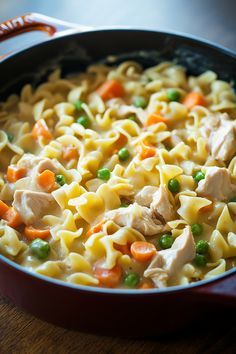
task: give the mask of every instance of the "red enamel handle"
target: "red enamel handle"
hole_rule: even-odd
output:
[[[37,30],[45,32],[50,36],[56,36],[63,35],[68,33],[85,31],[90,29],[90,27],[81,25],[74,24],[63,21],[43,15],[36,13],[30,13],[25,15],[13,18],[4,22],[0,24],[0,42],[22,33],[33,31]],[[11,53],[8,53],[0,57],[1,60],[6,57]]]
[[[199,286],[192,290],[193,294],[198,296],[202,296],[208,299],[212,302],[218,302],[223,303],[226,305],[236,306],[236,273],[234,272],[235,273],[229,275],[222,278],[201,286]]]

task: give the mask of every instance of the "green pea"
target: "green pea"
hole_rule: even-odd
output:
[[[84,102],[78,99],[74,104],[75,108],[79,111],[82,110],[82,105]]]
[[[125,275],[124,280],[123,280],[125,285],[131,288],[136,287],[138,284],[140,280],[140,278],[138,274],[136,273],[129,273]]]
[[[231,197],[233,198],[230,198],[228,202],[230,203],[233,202],[235,203],[236,201],[236,197]]]
[[[181,95],[179,91],[175,89],[169,89],[167,92],[167,99],[170,101],[179,101],[181,97]]]
[[[205,256],[201,254],[199,254],[197,253],[194,260],[195,264],[199,267],[204,267],[206,265],[207,261]]]
[[[159,244],[162,249],[167,249],[171,247],[174,241],[174,237],[173,239],[172,235],[168,234],[165,234],[160,237]]]
[[[46,259],[49,256],[50,252],[50,246],[48,242],[38,238],[33,241],[32,242],[29,247],[33,255],[39,259],[42,260]]]
[[[120,207],[125,208],[129,206],[129,204],[127,203],[122,202],[120,205]]]
[[[196,223],[194,224],[192,224],[191,228],[193,236],[200,236],[202,234],[203,230],[203,225]]]
[[[102,168],[98,170],[97,173],[97,178],[104,180],[109,180],[110,178],[110,172],[108,168]]]
[[[83,127],[87,129],[89,127],[90,123],[90,121],[88,117],[86,116],[82,116],[77,119],[77,123],[81,124]]]
[[[130,154],[127,148],[121,148],[118,153],[119,160],[122,161],[126,161],[128,158],[129,160]]]
[[[203,179],[205,179],[205,174],[203,172],[199,171],[197,172],[193,175],[194,180],[197,182],[198,182]]]
[[[138,120],[136,116],[134,115],[130,116],[129,115],[128,119],[133,121],[137,123],[138,123]]]
[[[56,177],[55,178],[57,183],[61,186],[63,186],[66,182],[66,180],[64,176],[62,175],[56,175]]]
[[[176,193],[180,191],[180,184],[178,180],[174,178],[172,179],[170,179],[168,183],[168,188],[171,192]]]
[[[199,240],[196,244],[196,252],[199,254],[203,254],[207,253],[208,249],[209,249],[209,245],[207,241],[203,240]]]
[[[6,133],[7,135],[8,141],[11,143],[13,141],[14,137],[14,135],[10,133]]]
[[[147,102],[145,98],[141,96],[135,96],[133,99],[133,105],[138,108],[145,108],[147,106]]]

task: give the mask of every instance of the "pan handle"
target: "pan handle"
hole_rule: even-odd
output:
[[[0,42],[4,41],[19,34],[36,30],[46,32],[50,37],[61,36],[69,33],[86,31],[91,29],[91,27],[80,25],[70,23],[40,14],[36,13],[30,13],[6,21],[0,24]],[[0,60],[4,58],[13,53],[13,52],[0,56]]]
[[[193,291],[194,295],[201,296],[207,299],[211,302],[213,302],[222,303],[222,304],[236,307],[236,274],[234,271],[234,273],[224,277],[220,279],[217,279],[214,281],[204,285],[196,287]]]

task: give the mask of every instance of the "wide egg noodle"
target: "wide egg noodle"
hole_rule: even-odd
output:
[[[203,279],[209,279],[223,273],[234,264],[236,253],[236,203],[218,200],[197,194],[193,176],[196,171],[206,172],[208,166],[225,167],[230,174],[232,184],[236,184],[236,156],[227,161],[221,161],[210,154],[208,140],[202,133],[205,118],[217,114],[227,113],[230,120],[236,119],[236,96],[231,84],[218,79],[217,74],[209,70],[198,76],[188,76],[184,67],[171,62],[163,62],[153,67],[144,69],[135,61],[126,61],[117,66],[92,65],[85,72],[65,78],[61,77],[60,69],[53,72],[46,81],[34,89],[29,83],[22,88],[20,95],[12,95],[4,102],[0,102],[0,199],[11,206],[15,191],[43,192],[37,183],[37,166],[31,167],[26,176],[13,183],[6,180],[7,167],[11,164],[17,165],[22,157],[33,161],[36,156],[38,163],[50,159],[59,174],[64,176],[66,183],[49,193],[58,207],[42,215],[34,226],[50,229],[49,243],[51,250],[49,257],[45,260],[36,259],[30,249],[30,241],[25,236],[23,226],[16,230],[8,225],[3,214],[0,226],[0,253],[37,273],[76,284],[97,286],[101,285],[94,274],[94,267],[98,265],[111,271],[118,264],[125,274],[131,271],[138,273],[141,279],[148,264],[135,261],[130,252],[122,254],[122,248],[137,241],[153,242],[159,250],[159,235],[145,236],[132,226],[120,226],[112,220],[106,220],[106,213],[112,210],[119,210],[121,204],[133,203],[136,195],[144,186],[166,187],[171,179],[177,179],[181,187],[176,194],[168,192],[168,198],[174,209],[173,218],[166,224],[175,241],[180,237],[187,226],[199,222],[204,226],[204,234],[195,240],[203,239],[209,243],[208,259],[205,267],[201,268],[193,260],[183,265],[174,276],[169,277],[167,286],[188,284]],[[167,93],[170,88],[177,89],[182,98],[191,91],[204,95],[206,106],[198,105],[189,110],[182,101],[169,101]],[[107,80],[118,80],[126,93],[124,97],[113,97],[103,100],[97,89]],[[47,125],[53,137],[50,141],[40,135],[36,141],[32,134],[32,127],[40,121]],[[139,148],[144,141],[155,149],[155,155],[140,159]],[[166,120],[147,126],[147,118],[155,112]],[[110,177],[107,181],[99,179],[96,171],[101,168],[109,168]],[[130,153],[130,158],[124,162],[119,158],[119,149],[125,145]],[[136,107],[132,100],[137,96],[142,96],[147,103],[147,107]],[[70,146],[78,151],[69,161],[64,158],[64,152]],[[88,117],[90,123],[87,129],[76,120],[82,116]],[[88,233],[101,221],[103,226],[96,232]],[[81,100],[81,109],[76,109],[75,102]]]

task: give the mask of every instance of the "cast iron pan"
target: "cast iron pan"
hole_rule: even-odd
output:
[[[9,298],[17,305],[44,320],[66,327],[97,333],[131,336],[142,336],[163,334],[188,326],[199,318],[208,321],[214,313],[225,314],[227,319],[236,307],[236,270],[232,269],[212,280],[202,281],[186,287],[180,286],[166,289],[134,290],[117,290],[78,286],[68,284],[32,273],[4,257],[0,255],[0,293]],[[173,60],[187,67],[189,73],[199,74],[206,70],[212,70],[218,73],[221,80],[236,81],[236,54],[222,47],[191,37],[179,34],[136,29],[100,29],[94,30],[81,26],[73,25],[38,14],[29,14],[0,24],[0,41],[26,31],[39,30],[47,32],[50,36],[46,41],[15,53],[0,56],[0,102],[11,93],[19,92],[23,84],[30,82],[35,85],[46,79],[48,73],[57,67],[61,66],[63,75],[84,70],[91,62],[109,62],[106,57],[112,55],[117,55],[116,63],[127,59],[136,60],[145,67],[156,64],[163,60]]]

